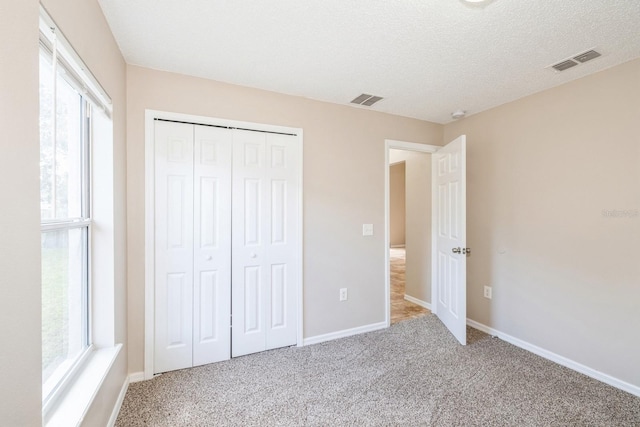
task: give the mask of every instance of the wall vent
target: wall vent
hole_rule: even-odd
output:
[[[362,94],[352,100],[351,103],[367,106],[371,106],[375,103],[383,99],[383,97],[366,94]]]
[[[591,60],[600,57],[602,54],[593,49],[580,53],[576,55],[571,58],[555,64],[550,66],[557,71],[563,71]]]

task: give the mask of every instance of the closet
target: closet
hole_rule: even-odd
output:
[[[220,361],[247,354],[296,344],[297,328],[297,290],[299,250],[298,244],[299,220],[298,139],[292,135],[154,120],[155,276],[154,374]]]

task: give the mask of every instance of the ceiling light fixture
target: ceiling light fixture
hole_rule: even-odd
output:
[[[495,0],[460,0],[461,2],[467,6],[474,7],[483,7],[494,1]]]
[[[461,109],[457,110],[452,113],[451,114],[452,119],[456,120],[459,119],[464,118],[466,114],[466,111],[464,110],[459,110]]]

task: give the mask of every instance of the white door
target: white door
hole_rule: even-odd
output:
[[[231,251],[231,186],[232,132],[227,129],[196,125],[194,131],[194,255],[193,263],[194,277],[193,320],[193,366],[230,359]]]
[[[435,268],[437,269],[434,293],[436,297],[435,313],[461,344],[466,345],[466,188],[466,136],[462,135],[432,155],[433,176],[435,187],[433,198],[433,215],[435,219]]]
[[[232,356],[239,356],[268,349],[296,344],[296,310],[297,246],[298,219],[297,146],[295,137],[257,132],[235,130],[233,145],[233,245],[232,288]]]
[[[163,372],[192,366],[193,343],[193,156],[193,125],[156,121],[155,126],[155,319],[154,373]]]
[[[267,225],[266,244],[266,256],[268,284],[265,304],[266,308],[266,349],[272,349],[296,344],[297,328],[297,288],[299,256],[298,244],[299,222],[298,208],[299,204],[298,169],[299,145],[295,136],[266,134],[266,149],[267,211],[265,215]]]
[[[224,360],[231,357],[296,344],[297,329],[296,304],[298,252],[298,146],[297,137],[161,121],[155,121],[155,299],[154,374]],[[231,313],[234,323],[231,332]]]
[[[231,153],[232,131],[224,129],[180,123],[155,121],[155,197],[156,231],[155,263],[156,273],[155,298],[155,330],[154,369],[156,373],[185,368],[230,359],[231,239]]]

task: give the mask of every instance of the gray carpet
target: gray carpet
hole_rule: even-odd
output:
[[[306,347],[279,349],[196,368],[166,373],[149,381],[130,384],[116,426],[462,426],[640,426],[640,399],[551,362],[473,329],[468,329],[469,346],[461,347],[432,314],[424,317],[399,323],[388,329]]]

